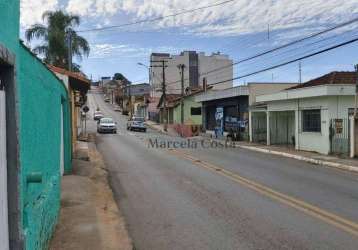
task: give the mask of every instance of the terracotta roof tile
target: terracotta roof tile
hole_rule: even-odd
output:
[[[63,74],[81,81],[87,84],[90,84],[90,80],[87,79],[83,74],[69,71],[65,69],[51,65],[47,65],[48,68],[52,71],[56,73]]]
[[[355,72],[339,72],[335,71],[328,74],[322,76],[318,78],[314,79],[302,84],[289,88],[287,90],[296,89],[307,87],[310,87],[322,85],[333,84],[356,84],[357,80],[357,73]]]

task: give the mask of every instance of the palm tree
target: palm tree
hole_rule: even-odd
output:
[[[43,44],[36,46],[33,50],[34,53],[44,56],[45,63],[64,68],[68,68],[69,64],[68,60],[69,46],[69,41],[71,41],[72,46],[72,56],[76,56],[80,60],[82,60],[83,56],[88,56],[90,51],[90,47],[86,39],[78,35],[74,29],[74,28],[80,24],[80,16],[67,14],[59,10],[54,12],[48,11],[43,14],[43,19],[46,23],[46,25],[40,24],[35,24],[28,29],[25,34],[27,41],[31,41],[35,39],[43,40]]]

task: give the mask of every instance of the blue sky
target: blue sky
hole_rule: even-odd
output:
[[[86,74],[96,79],[101,76],[110,76],[117,72],[121,72],[134,82],[145,82],[148,78],[147,70],[143,67],[138,66],[137,62],[148,63],[150,53],[155,52],[179,53],[184,50],[195,50],[210,53],[219,51],[228,55],[235,61],[283,44],[346,21],[358,17],[358,0],[238,0],[221,6],[208,9],[163,20],[159,22],[143,24],[119,29],[113,29],[102,32],[80,33],[90,41],[91,49],[91,55],[81,62],[82,68]],[[80,30],[119,24],[166,15],[223,1],[224,0],[205,0],[199,1],[185,0],[31,0],[22,0],[21,11],[21,34],[28,27],[37,22],[42,22],[41,16],[44,11],[49,10],[62,9],[81,16],[82,22]],[[240,76],[315,51],[358,36],[358,24],[350,26],[325,35],[288,49],[237,66],[234,70],[234,76]],[[302,61],[302,76],[304,81],[334,70],[354,70],[354,64],[358,63],[358,42],[340,49]],[[298,81],[298,63],[236,81],[235,84],[241,84],[252,81]],[[270,29],[270,38],[268,38],[268,25]],[[316,43],[323,38],[324,42]]]

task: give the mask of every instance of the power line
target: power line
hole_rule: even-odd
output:
[[[236,62],[234,62],[225,66],[220,67],[200,74],[199,76],[204,76],[233,66],[236,65],[255,59],[263,56],[277,51],[288,47],[313,38],[321,35],[352,24],[358,21],[358,17],[356,18],[355,18],[345,22],[319,32],[314,33],[310,35],[299,39],[288,43],[263,52],[261,52],[257,54],[240,60]],[[180,80],[168,83],[167,84],[167,85],[179,83],[181,81]],[[190,79],[186,78],[185,80],[186,82]]]
[[[209,8],[212,8],[233,2],[237,0],[225,0],[227,1],[220,2],[213,4],[200,7],[175,13],[174,14],[166,15],[150,19],[146,19],[132,22],[130,22],[118,25],[109,26],[98,28],[89,29],[85,30],[80,30],[76,32],[80,33],[102,31],[110,29],[125,27],[143,23],[152,22],[156,22],[164,19],[173,17],[185,14],[190,13]]]
[[[358,41],[358,37],[351,40],[338,44],[311,54],[300,57],[283,63],[273,66],[268,67],[257,71],[240,76],[229,79],[214,83],[207,85],[211,86],[227,82],[244,78],[261,73],[278,68],[289,64],[303,60],[320,54],[339,48],[356,42]]]
[[[340,41],[337,38],[342,35],[342,34],[338,35],[334,35],[308,44],[303,45],[298,48],[293,48],[289,50],[283,52],[276,55],[271,56],[267,58],[261,59],[259,63],[265,62],[263,63],[265,63],[269,62],[274,63],[273,61],[277,61],[275,60],[281,61],[285,59],[286,58],[288,59],[293,57],[294,58],[303,54],[312,53],[318,49],[321,49],[325,47],[334,45],[335,44]],[[246,68],[250,67],[250,68],[259,62],[251,62],[240,66]],[[352,34],[350,34],[354,31],[345,31],[343,37],[347,36],[346,40],[350,38]],[[299,49],[304,49],[304,50],[297,53],[294,53],[290,56],[291,52],[295,52],[297,50],[301,50]],[[321,45],[320,43],[324,43],[323,42],[325,43]],[[320,45],[319,47],[315,45]],[[314,46],[311,48],[309,47]]]
[[[244,62],[252,60],[262,56],[282,49],[304,41],[318,36],[329,32],[343,27],[354,23],[358,21],[358,17],[353,19],[335,26],[316,33],[314,33],[308,36],[288,43],[263,52],[257,54],[240,60],[230,65],[219,68],[204,73],[201,75],[206,75],[226,68],[243,63]]]

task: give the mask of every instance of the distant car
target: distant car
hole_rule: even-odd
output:
[[[120,107],[121,106],[115,106],[114,109],[114,111],[119,112],[121,112],[122,111]]]
[[[98,121],[104,117],[103,113],[99,111],[96,111],[94,114],[94,120],[97,121]]]
[[[110,97],[109,99],[108,97],[103,100],[108,103],[110,102]]]
[[[111,133],[115,134],[117,133],[117,129],[116,122],[114,122],[112,118],[103,118],[99,120],[97,126],[97,132],[100,133]]]
[[[127,124],[127,130],[133,131],[134,130],[146,132],[147,129],[145,123],[145,119],[142,117],[134,117],[128,121]]]

